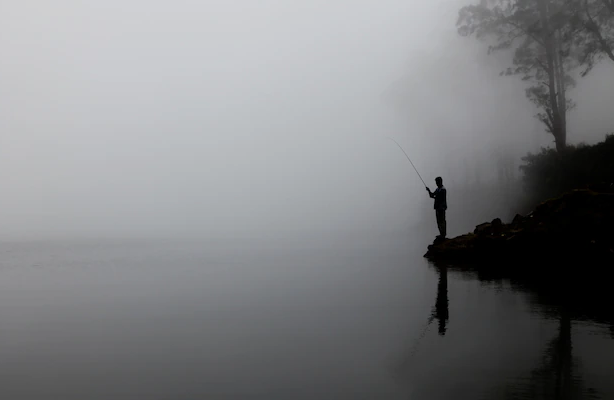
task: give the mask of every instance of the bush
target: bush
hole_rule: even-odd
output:
[[[581,144],[577,146],[568,146],[564,151],[558,152],[553,149],[543,149],[535,155],[530,153],[521,159],[525,164],[520,166],[523,176],[523,187],[528,197],[529,203],[535,203],[561,194],[569,190],[589,187],[595,189],[606,190],[611,187],[614,180],[614,134],[606,135],[605,141],[592,145]]]

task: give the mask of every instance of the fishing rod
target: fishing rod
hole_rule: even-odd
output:
[[[410,352],[409,355],[410,360],[413,356],[414,356],[418,349],[420,345],[422,340],[425,336],[435,318],[436,317],[431,315],[428,319],[426,324],[423,329],[423,330],[420,335],[415,341],[414,346]]]
[[[407,154],[398,142],[390,137],[387,136],[387,138],[391,140],[401,149],[412,166],[417,174],[424,185],[426,188],[427,186],[426,184],[420,175],[418,171],[411,160]]]
[[[412,347],[407,354],[401,357],[401,359],[394,363],[393,369],[393,374],[397,377],[403,380],[407,380],[407,374],[413,375],[414,371],[412,367],[415,365],[414,361],[414,357],[416,353],[428,331],[432,323],[435,318],[431,316],[426,323],[423,328],[419,336],[415,339]]]

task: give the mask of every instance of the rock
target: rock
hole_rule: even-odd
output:
[[[603,193],[587,190],[574,190],[557,198],[548,200],[538,205],[533,212],[526,217],[517,214],[510,225],[505,224],[498,218],[476,226],[473,233],[441,241],[436,241],[429,247],[425,256],[431,260],[466,261],[486,261],[490,264],[497,265],[507,261],[516,260],[518,266],[522,265],[523,260],[542,259],[550,265],[562,265],[574,258],[582,264],[587,264],[589,258],[611,258],[614,267],[614,255],[611,250],[614,246],[614,193]],[[561,262],[555,263],[554,258],[558,258]]]
[[[441,236],[437,236],[433,242],[433,245],[437,244],[441,244],[443,242],[447,240],[449,240],[450,239],[439,237]]]
[[[473,233],[477,235],[498,235],[503,231],[504,225],[501,220],[502,219],[497,218],[488,223],[483,223],[476,226]]]
[[[591,191],[603,193],[614,193],[614,185],[613,183],[603,182],[599,182],[597,183],[590,184],[586,187]]]
[[[486,234],[490,234],[492,226],[492,224],[490,223],[483,223],[481,224],[476,226],[473,233],[477,235]]]
[[[519,214],[516,214],[512,221],[512,225],[515,226],[517,226],[521,224],[526,221],[526,218]]]
[[[474,234],[467,234],[451,239],[445,239],[441,242],[434,244],[428,246],[428,250],[424,257],[436,256],[444,259],[464,258],[471,254],[474,236]]]

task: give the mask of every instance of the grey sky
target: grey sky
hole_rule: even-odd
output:
[[[497,60],[485,56],[484,48],[474,41],[457,37],[454,25],[457,10],[465,1],[416,2],[396,0],[315,1],[264,0],[210,1],[57,1],[4,2],[0,9],[0,128],[0,166],[3,197],[0,214],[4,235],[155,231],[182,232],[269,228],[400,227],[416,213],[430,211],[423,187],[397,148],[379,137],[393,136],[402,143],[429,184],[437,174],[462,182],[459,164],[486,149],[504,148],[516,155],[549,143],[548,137],[531,117],[533,111],[515,81],[498,78]],[[589,107],[578,98],[579,108],[571,117],[571,142],[577,141],[574,133],[592,124],[588,141],[600,140],[611,122],[611,113],[603,110],[614,97],[601,83],[606,65],[580,85],[604,101]],[[398,111],[381,99],[392,86],[408,100]]]

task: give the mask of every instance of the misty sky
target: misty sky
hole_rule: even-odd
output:
[[[202,232],[242,229],[399,228],[418,213],[432,212],[423,187],[400,151],[383,136],[394,136],[405,148],[429,185],[438,174],[457,184],[463,183],[466,160],[487,169],[493,153],[501,149],[517,157],[552,142],[532,116],[534,112],[516,78],[498,78],[503,59],[486,56],[485,47],[470,38],[458,38],[454,24],[459,7],[468,1],[355,0],[351,1],[294,0],[124,1],[95,1],[5,1],[0,8],[0,170],[2,186],[0,217],[3,235],[69,234],[73,233]],[[579,108],[570,116],[570,142],[601,140],[614,125],[611,109],[614,91],[603,83],[614,67],[603,64],[573,92]],[[390,96],[403,99],[401,105],[390,105]]]

